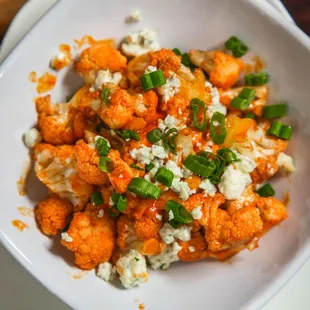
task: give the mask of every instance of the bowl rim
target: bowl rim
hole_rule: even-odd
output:
[[[284,270],[280,273],[262,289],[243,305],[240,310],[249,310],[247,309],[259,310],[288,283],[288,282],[302,267],[310,257],[310,236],[302,248],[296,253],[294,258],[287,264]],[[56,286],[49,285],[48,277],[39,271],[18,248],[10,239],[0,227],[0,241],[12,256],[37,280],[54,295],[59,298],[70,307],[78,307],[77,301],[69,295],[64,295],[62,291]],[[302,30],[297,27],[295,23],[288,22],[271,4],[266,1],[250,0],[241,0],[252,7],[253,10],[264,14],[292,36],[296,38],[298,42],[308,50],[310,56],[310,39]],[[18,54],[24,42],[26,41],[33,30],[41,25],[44,19],[64,3],[64,0],[58,0],[53,6],[49,8],[29,30],[21,40],[16,45],[13,49],[0,65],[0,80],[5,71],[9,69],[11,62],[15,60],[15,55]]]

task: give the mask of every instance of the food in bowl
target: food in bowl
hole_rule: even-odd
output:
[[[245,62],[241,57],[248,51],[247,46],[236,37],[230,37],[222,50],[202,51],[193,49],[184,54],[178,49],[160,48],[155,32],[147,29],[128,36],[118,51],[113,40],[88,40],[89,45],[74,63],[75,70],[86,82],[67,103],[52,104],[50,95],[37,98],[35,103],[38,114],[38,129],[32,129],[26,134],[25,141],[33,150],[32,154],[37,178],[49,188],[49,196],[38,204],[35,213],[41,231],[48,236],[61,235],[61,244],[75,254],[75,265],[86,270],[97,268],[97,275],[106,281],[113,280],[117,274],[124,287],[131,288],[147,281],[148,277],[147,264],[153,269],[168,269],[171,264],[180,260],[184,262],[195,261],[210,257],[223,261],[246,248],[253,251],[264,233],[288,217],[284,203],[273,197],[275,192],[271,184],[265,182],[281,170],[287,174],[295,171],[293,160],[285,151],[294,130],[277,119],[286,115],[288,106],[284,103],[267,105],[269,75],[264,72],[245,72]]]

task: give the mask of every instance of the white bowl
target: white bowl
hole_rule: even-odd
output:
[[[309,99],[310,39],[294,26],[288,23],[271,7],[262,1],[200,0],[190,1],[164,0],[148,1],[96,0],[80,1],[68,0],[57,3],[27,35],[0,67],[0,139],[1,143],[0,168],[0,237],[2,242],[29,271],[53,292],[75,309],[137,309],[136,299],[146,304],[147,309],[258,309],[279,290],[310,256],[310,193],[307,181],[310,170],[307,154],[310,150]],[[210,260],[190,264],[177,263],[167,272],[151,272],[149,282],[140,288],[125,291],[104,282],[91,272],[77,281],[71,276],[78,271],[72,264],[72,255],[56,242],[45,237],[39,232],[33,219],[21,216],[17,210],[18,206],[33,207],[45,194],[44,188],[33,178],[29,197],[19,197],[15,184],[19,177],[23,161],[29,154],[22,142],[22,134],[36,122],[36,114],[32,99],[36,96],[35,85],[28,81],[28,74],[33,70],[41,73],[47,69],[49,60],[57,50],[59,44],[90,34],[97,38],[112,37],[119,39],[127,33],[147,26],[158,30],[162,46],[180,48],[184,50],[194,47],[204,49],[216,46],[233,34],[242,38],[254,52],[262,57],[268,64],[268,71],[271,76],[272,101],[284,99],[290,103],[289,120],[295,129],[289,151],[297,163],[297,173],[288,179],[278,178],[274,183],[280,195],[286,189],[290,190],[291,200],[288,219],[261,239],[260,248],[252,252],[244,251],[226,264]],[[53,101],[62,100],[75,89],[79,81],[71,74],[65,71],[60,73],[57,85],[52,94]],[[142,23],[129,26],[124,24],[125,17],[137,7],[145,18]],[[22,233],[12,226],[11,221],[20,218],[30,226]]]

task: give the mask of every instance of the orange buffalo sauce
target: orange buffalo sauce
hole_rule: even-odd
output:
[[[46,72],[38,79],[38,83],[36,89],[39,94],[47,92],[53,89],[55,85],[57,80],[56,76],[48,72]]]
[[[18,229],[18,230],[22,232],[22,230],[23,232],[25,228],[29,228],[29,226],[25,223],[20,220],[13,220],[12,223],[12,225]]]

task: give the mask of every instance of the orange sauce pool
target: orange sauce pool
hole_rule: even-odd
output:
[[[89,273],[87,272],[89,271],[85,271],[81,270],[82,271],[78,271],[75,273],[69,273],[69,275],[71,275],[73,279],[78,280],[82,278]]]
[[[290,201],[290,195],[289,191],[285,191],[283,197],[283,204],[287,207]]]
[[[29,208],[21,206],[17,208],[21,215],[25,216],[34,217],[34,212],[32,208]]]
[[[57,80],[56,76],[48,72],[46,72],[38,79],[38,83],[36,89],[39,94],[46,92],[47,92],[53,89],[55,85]]]
[[[23,232],[25,228],[29,228],[29,226],[25,223],[20,220],[13,220],[12,223],[12,225],[18,229],[19,231]]]
[[[145,309],[145,305],[142,303],[140,304],[139,305],[139,310],[141,310]]]

